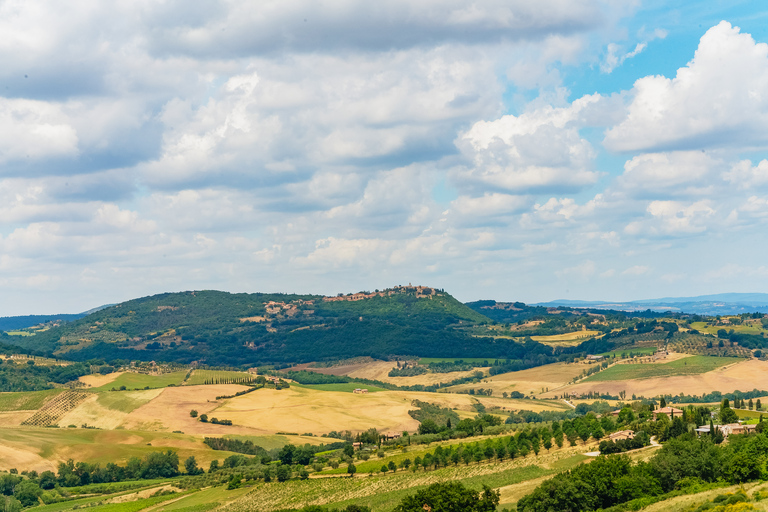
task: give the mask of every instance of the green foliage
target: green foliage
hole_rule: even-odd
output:
[[[482,494],[456,482],[434,483],[426,488],[418,491],[413,495],[406,498],[395,508],[395,512],[421,512],[428,510],[435,512],[494,512],[500,500],[500,493],[484,485]]]

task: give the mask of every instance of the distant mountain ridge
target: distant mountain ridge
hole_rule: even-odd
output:
[[[689,297],[670,297],[629,301],[589,301],[562,299],[535,304],[531,306],[550,307],[564,306],[569,307],[625,311],[629,312],[646,310],[663,311],[705,315],[719,315],[736,314],[757,312],[768,313],[768,293],[722,293]]]

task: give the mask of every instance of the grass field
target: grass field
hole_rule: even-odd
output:
[[[22,428],[20,429],[0,429],[0,469],[20,468],[40,471],[55,470],[58,462],[72,458],[79,461],[86,461],[104,464],[108,462],[124,463],[132,456],[142,457],[150,452],[172,449],[177,451],[181,461],[193,454],[203,467],[207,467],[211,460],[227,458],[232,452],[211,450],[200,438],[173,433],[118,430],[104,430],[72,428]]]
[[[7,334],[11,336],[24,336],[22,337],[30,336],[34,336],[34,333],[27,331],[6,331],[6,335]]]
[[[724,358],[705,356],[692,356],[667,363],[629,364],[618,364],[611,367],[587,378],[584,382],[619,381],[688,375],[692,375],[706,373],[726,365],[742,361],[744,359],[734,358]]]
[[[582,371],[591,367],[583,364],[555,363],[543,366],[515,372],[506,373],[484,378],[482,382],[477,384],[464,384],[447,388],[450,391],[459,391],[471,388],[489,388],[493,390],[493,396],[501,396],[503,392],[517,391],[526,394],[538,394],[547,389],[552,390],[565,385],[574,378],[581,375]],[[532,401],[530,405],[522,408],[531,409],[537,406]]]
[[[723,329],[727,331],[733,330],[738,333],[753,334],[760,334],[767,331],[761,327],[762,326],[759,320],[756,321],[739,325],[728,325],[716,326],[714,325],[708,326],[706,322],[691,322],[691,328],[701,332],[705,332],[716,335],[718,330]]]
[[[159,389],[150,389],[152,390],[130,391],[110,391],[102,392],[98,394],[97,402],[105,408],[127,413],[129,413],[153,399],[159,394]]]
[[[692,358],[688,357],[663,364],[656,363],[646,364],[623,364],[614,366],[583,381],[543,394],[547,397],[554,397],[566,392],[578,395],[590,392],[596,392],[617,395],[623,391],[632,396],[651,398],[664,394],[677,395],[681,393],[691,395],[700,395],[714,391],[727,393],[759,387],[768,372],[768,362],[754,359],[726,358],[707,356],[692,356],[696,357],[707,357],[712,365],[726,364],[726,361],[733,364],[703,373],[693,373],[681,374],[673,368],[682,366],[685,361],[691,362]],[[612,373],[615,378],[627,378],[630,380],[593,380],[594,377],[605,378],[607,373],[616,371],[631,372],[631,368],[639,368],[641,378],[633,378],[627,373],[620,374]],[[647,377],[648,372],[657,372],[665,367],[669,369],[669,365],[673,365],[671,377],[664,374],[654,377]],[[687,366],[683,366],[683,371],[692,371]]]
[[[245,379],[253,378],[254,376],[246,372],[227,371],[219,370],[199,370],[195,369],[192,373],[190,377],[185,381],[184,385],[201,385],[207,382],[224,382],[228,380]]]
[[[531,338],[536,341],[553,346],[572,346],[577,345],[597,335],[602,334],[600,331],[589,330],[585,331],[576,331],[557,335],[541,336],[532,336]]]
[[[768,412],[764,410],[762,411],[749,410],[737,409],[733,409],[737,414],[740,420],[744,420],[745,423],[750,424],[757,424],[759,421],[759,419],[762,415],[764,418],[768,417]]]
[[[113,388],[118,389],[123,385],[129,390],[151,388],[159,388],[166,387],[170,385],[180,385],[186,376],[186,372],[181,371],[158,375],[158,376],[128,372],[123,373],[110,382],[99,387],[91,388],[92,391],[107,391]]]
[[[332,384],[308,385],[304,385],[292,384],[294,386],[321,391],[325,391],[346,392],[351,393],[356,389],[367,389],[369,393],[373,393],[383,391],[387,389],[374,386],[357,383],[334,383]]]
[[[645,356],[654,354],[658,349],[657,347],[629,347],[627,348],[623,348],[612,351],[599,354],[604,356],[613,358],[614,357],[618,359],[622,358],[622,354],[623,355],[629,358],[630,354],[638,356]]]
[[[43,406],[46,401],[58,394],[63,393],[59,388],[50,390],[27,392],[14,392],[0,393],[0,411],[36,410]]]

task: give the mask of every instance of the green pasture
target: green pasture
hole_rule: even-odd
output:
[[[641,379],[687,375],[692,375],[705,373],[726,365],[742,361],[744,359],[731,357],[692,356],[667,363],[625,364],[618,364],[606,369],[587,378],[585,382],[607,381]]]
[[[190,494],[179,500],[159,508],[157,510],[172,512],[204,512],[212,509],[224,503],[239,498],[252,490],[246,487],[227,491],[226,486],[218,486],[206,489]]]
[[[149,402],[150,398],[138,395],[137,392],[123,391],[106,391],[99,393],[97,400],[98,403],[106,408],[128,413]]]
[[[58,394],[62,393],[62,389],[52,389],[50,390],[23,392],[4,392],[0,393],[0,411],[36,410],[43,406],[46,401]]]
[[[705,332],[716,335],[718,330],[723,329],[727,331],[733,330],[737,333],[752,334],[760,334],[767,331],[762,328],[760,324],[723,325],[719,326],[713,325],[708,327],[706,322],[691,322],[691,328],[701,332]]]
[[[653,354],[659,349],[656,347],[628,347],[624,348],[616,349],[612,351],[599,354],[607,357],[620,359],[623,355],[627,357],[631,354],[639,356],[648,356]]]
[[[151,388],[158,388],[167,387],[171,385],[180,385],[183,381],[186,375],[184,371],[165,373],[157,376],[130,372],[123,373],[113,381],[102,386],[90,389],[90,391],[108,391],[114,388],[119,390],[121,386],[125,386],[127,390]]]
[[[34,336],[33,332],[21,330],[16,330],[18,331],[6,331],[6,335],[7,334],[11,336],[25,336],[23,337],[30,336]]]
[[[87,507],[89,511],[100,512],[137,512],[144,509],[155,506],[163,502],[176,499],[181,495],[188,494],[186,493],[172,494],[152,497],[119,503],[107,503],[99,505],[94,505],[92,501]],[[109,498],[102,497],[102,501]]]
[[[291,384],[291,386],[301,387],[308,389],[324,391],[347,392],[352,392],[356,389],[367,389],[370,393],[383,391],[387,391],[386,389],[374,386],[351,382],[352,383],[341,383],[325,384],[309,385]]]
[[[757,424],[761,416],[768,420],[768,412],[764,410],[760,411],[739,409],[733,409],[736,413],[739,419],[744,421],[747,424]]]
[[[199,370],[195,369],[192,373],[190,377],[185,381],[185,385],[200,385],[205,384],[206,381],[216,381],[223,382],[227,380],[245,379],[254,378],[256,377],[246,372],[229,371],[219,370]]]

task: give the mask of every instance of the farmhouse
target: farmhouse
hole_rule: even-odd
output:
[[[756,425],[750,425],[739,423],[730,423],[732,424],[718,425],[714,425],[714,428],[720,431],[726,439],[730,435],[745,434],[755,432],[756,428]],[[694,429],[698,436],[710,433],[710,426],[704,425]]]
[[[357,389],[353,390],[353,393],[358,394],[368,394],[368,389],[362,388],[364,389],[359,388],[355,388]]]
[[[667,407],[661,408],[652,412],[654,421],[658,419],[658,415],[663,414],[667,415],[671,419],[678,417],[683,417],[683,411],[679,409],[672,407],[667,406]]]
[[[618,431],[613,433],[608,436],[610,440],[614,441],[632,439],[635,437],[635,432],[632,430],[624,430]]]
[[[606,358],[605,357],[601,355],[588,355],[585,359],[589,362],[597,362],[602,361]]]

